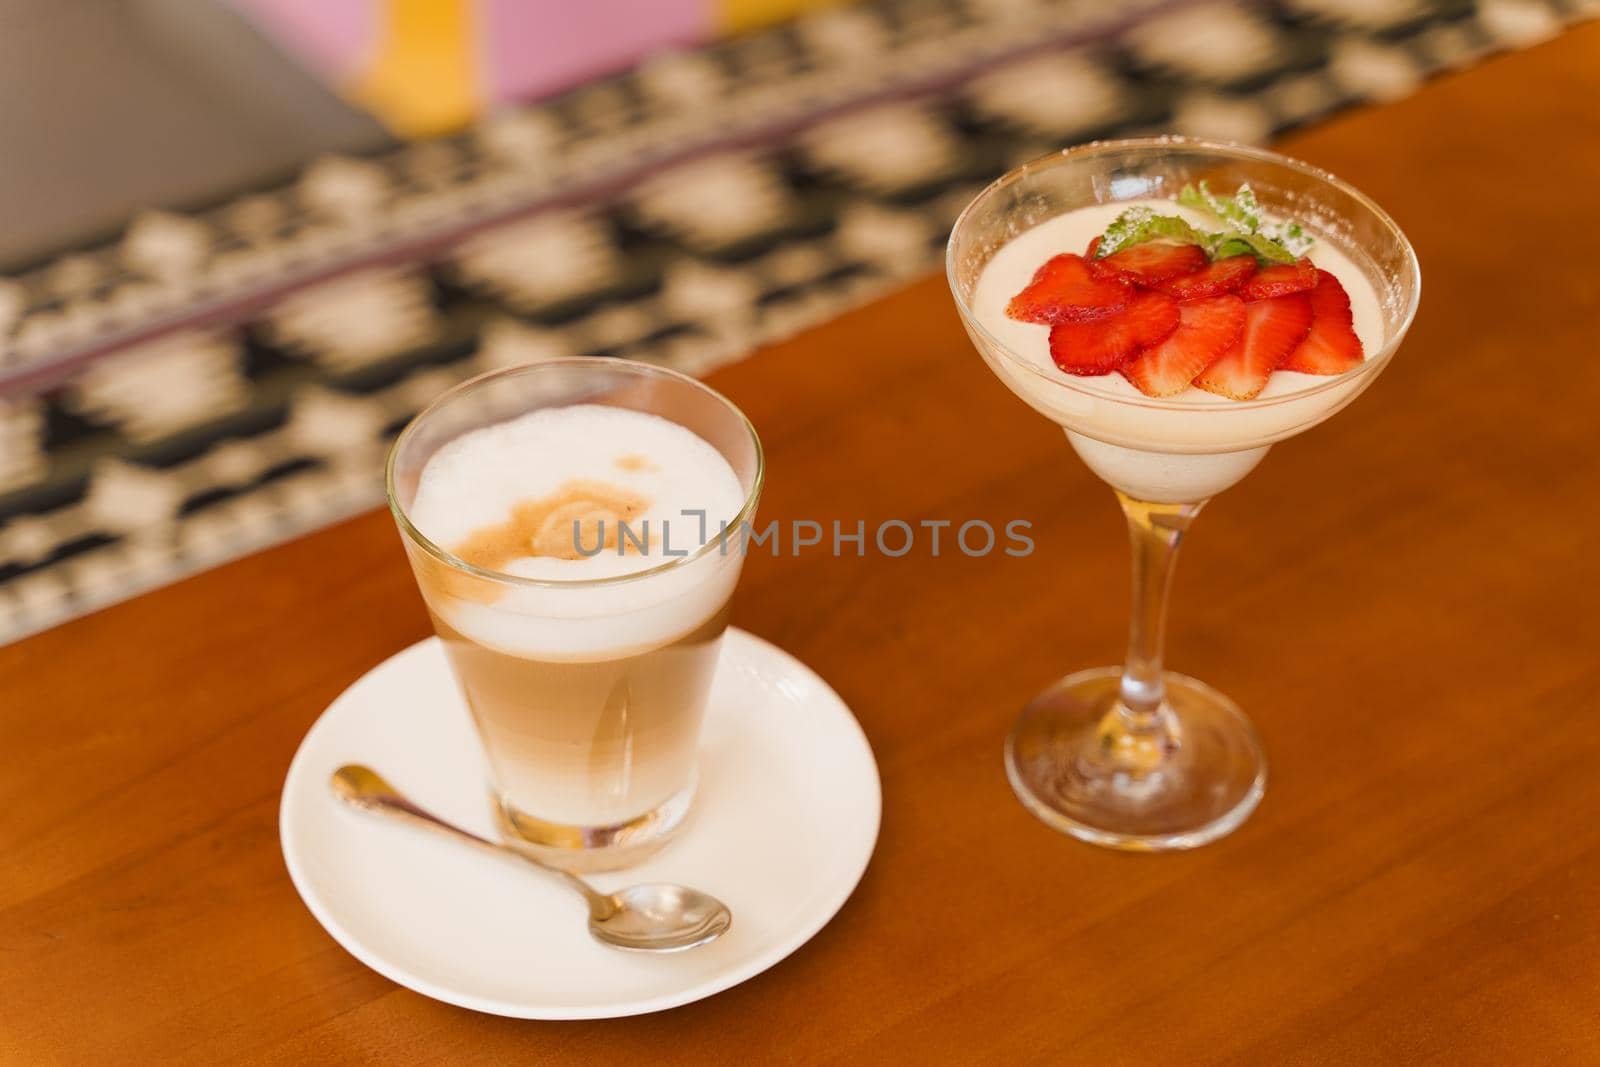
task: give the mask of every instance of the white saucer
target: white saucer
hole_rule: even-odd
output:
[[[328,790],[329,775],[345,762],[366,762],[426,808],[481,834],[495,837],[481,750],[438,639],[430,638],[391,657],[348,688],[314,723],[289,768],[280,809],[280,840],[291,879],[314,917],[357,959],[399,984],[440,1001],[504,1016],[545,1019],[616,1017],[660,1010],[704,998],[756,975],[803,945],[840,909],[865,870],[876,841],[882,802],[877,767],[861,728],[837,694],[795,658],[747,632],[729,628],[707,715],[695,807],[676,841],[639,867],[593,878],[603,890],[638,882],[675,881],[709,891],[731,906],[732,930],[711,945],[661,957],[602,947],[588,936],[583,900],[550,875],[398,823],[340,806]]]

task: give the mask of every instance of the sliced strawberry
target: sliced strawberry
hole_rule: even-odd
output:
[[[1096,235],[1090,242],[1084,254],[1084,258],[1092,263],[1095,259],[1102,240],[1102,235]]]
[[[1237,342],[1194,380],[1194,385],[1213,393],[1239,400],[1247,400],[1257,395],[1265,385],[1271,374],[1305,338],[1311,327],[1313,313],[1309,296],[1301,293],[1246,303],[1245,325]]]
[[[1236,291],[1256,273],[1257,266],[1255,256],[1246,254],[1229,257],[1215,261],[1194,273],[1167,280],[1155,287],[1181,300],[1216,296]]]
[[[1207,265],[1206,253],[1196,245],[1151,241],[1125,248],[1102,259],[1090,260],[1090,266],[1096,275],[1102,277],[1120,277],[1130,282],[1147,287],[1152,287],[1170,279],[1196,272]]]
[[[1362,343],[1354,332],[1349,297],[1337,278],[1329,272],[1318,270],[1316,284],[1309,295],[1313,316],[1310,332],[1297,348],[1293,350],[1282,365],[1282,369],[1311,374],[1329,375],[1340,374],[1363,362]]]
[[[1318,270],[1306,258],[1291,264],[1274,264],[1265,268],[1247,281],[1240,290],[1240,295],[1247,300],[1263,300],[1308,291],[1316,284]]]
[[[1166,396],[1181,392],[1239,339],[1246,321],[1246,304],[1234,294],[1218,295],[1179,304],[1179,323],[1174,332],[1159,344],[1146,348],[1120,368],[1122,375],[1148,396]]]
[[[1092,273],[1086,260],[1076,254],[1066,253],[1051,258],[1038,269],[1027,287],[1011,299],[1005,312],[1013,319],[1049,325],[1073,321],[1085,321],[1104,316],[1125,307],[1131,298],[1131,287],[1117,278],[1099,278]]]
[[[1177,327],[1180,318],[1176,301],[1159,292],[1140,292],[1123,310],[1094,321],[1057,324],[1051,329],[1049,341],[1052,358],[1058,367],[1069,374],[1089,376],[1113,372],[1141,349],[1164,341]]]

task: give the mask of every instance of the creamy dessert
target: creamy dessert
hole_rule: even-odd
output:
[[[1331,239],[1261,215],[1247,186],[1221,197],[1203,189],[1185,189],[1180,200],[1145,200],[1088,206],[1054,217],[1011,238],[986,264],[973,291],[974,340],[1017,394],[1062,425],[1085,463],[1113,485],[1139,499],[1174,502],[1201,500],[1236,482],[1262,458],[1268,445],[1331,415],[1368,382],[1361,365],[1384,344],[1384,322],[1376,290],[1361,266]]]

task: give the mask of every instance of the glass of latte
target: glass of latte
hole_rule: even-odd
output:
[[[691,809],[700,728],[743,555],[742,531],[755,512],[763,476],[762,448],[750,422],[727,399],[691,378],[649,364],[593,357],[539,363],[483,375],[448,391],[414,419],[393,445],[387,473],[388,499],[422,594],[474,719],[487,758],[496,815],[506,841],[574,870],[604,870],[636,863],[666,842]]]

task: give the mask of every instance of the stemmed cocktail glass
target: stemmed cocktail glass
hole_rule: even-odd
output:
[[[1271,444],[1312,427],[1354,399],[1387,365],[1412,322],[1421,289],[1415,252],[1393,221],[1366,196],[1324,171],[1266,150],[1192,139],[1159,138],[1088,144],[1025,164],[994,182],[969,205],[955,224],[948,248],[948,280],[968,333],[990,367],[1021,399],[1064,428],[1079,457],[1114,489],[1128,521],[1133,551],[1133,603],[1126,663],[1074,673],[1043,691],[1025,708],[1006,745],[1006,770],[1019,797],[1040,819],[1065,832],[1100,845],[1137,850],[1188,848],[1213,840],[1241,825],[1262,797],[1266,765],[1253,728],[1232,701],[1202,682],[1163,669],[1163,633],[1167,594],[1177,549],[1191,521],[1211,496],[1237,482],[1259,462]],[[1296,219],[1355,263],[1376,292],[1382,337],[1355,369],[1288,391],[1243,401],[1214,396],[1149,398],[1114,394],[1021,354],[1002,342],[974,309],[974,295],[984,268],[1006,242],[1048,220],[1087,205],[1174,197],[1182,186],[1203,180],[1224,191],[1248,183],[1269,215]]]

